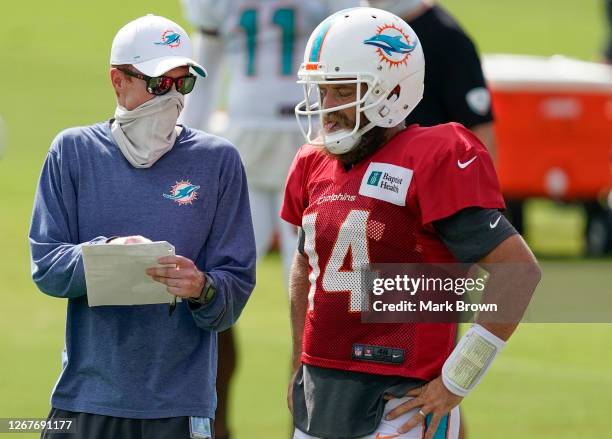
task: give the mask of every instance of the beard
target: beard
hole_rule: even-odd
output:
[[[349,151],[343,154],[334,154],[324,147],[320,147],[325,154],[338,160],[346,169],[350,169],[355,164],[371,156],[388,142],[388,132],[391,128],[386,128],[375,126],[362,135],[357,144]],[[334,123],[342,128],[351,130],[354,125],[344,113],[340,112],[333,112],[324,116],[323,121],[324,126],[328,123]],[[361,116],[360,126],[363,127],[370,123],[366,116]],[[400,124],[404,126],[405,122]]]
[[[385,134],[386,128],[375,126],[367,132],[362,135],[357,144],[349,151],[343,154],[337,154],[331,153],[326,147],[321,147],[321,149],[325,154],[338,160],[345,168],[349,168],[372,155],[386,143],[386,136]],[[366,120],[364,125],[370,122]]]
[[[386,128],[375,126],[367,132],[363,134],[356,146],[349,151],[343,154],[337,155],[332,154],[345,167],[351,167],[355,164],[371,156],[383,146],[386,142],[386,138],[385,134]]]

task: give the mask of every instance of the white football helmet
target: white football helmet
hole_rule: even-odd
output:
[[[422,99],[424,87],[424,55],[417,36],[408,24],[392,13],[379,9],[363,7],[342,10],[330,16],[315,29],[308,42],[302,64],[298,73],[298,84],[303,84],[305,99],[296,106],[295,111],[300,127],[308,143],[325,147],[334,154],[343,154],[355,147],[362,135],[375,126],[389,128],[399,125]],[[356,101],[347,104],[330,108],[322,108],[319,88],[320,84],[356,84]],[[316,121],[322,126],[323,115],[355,106],[357,113],[355,128],[326,133],[318,131]],[[362,112],[370,122],[360,128],[360,116]],[[361,84],[367,84],[367,90],[362,97]],[[304,115],[307,119],[307,129],[302,122]]]

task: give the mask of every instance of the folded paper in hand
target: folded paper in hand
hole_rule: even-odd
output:
[[[173,300],[174,296],[167,292],[165,285],[155,281],[144,272],[147,268],[164,266],[157,262],[160,257],[174,255],[175,251],[174,247],[165,241],[151,243],[119,245],[113,244],[84,245],[82,249],[87,289],[88,303],[90,307],[104,305],[135,305],[169,303]]]

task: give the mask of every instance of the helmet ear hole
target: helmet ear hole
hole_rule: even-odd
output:
[[[397,100],[399,98],[401,91],[401,86],[398,84],[389,94],[387,97],[387,100],[389,100],[393,102]]]

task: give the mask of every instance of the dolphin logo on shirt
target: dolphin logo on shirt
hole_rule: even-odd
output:
[[[164,198],[176,201],[179,205],[192,204],[193,201],[197,199],[197,192],[200,188],[200,186],[191,184],[191,181],[185,180],[176,183],[171,189],[170,194],[164,193],[162,194]]]

